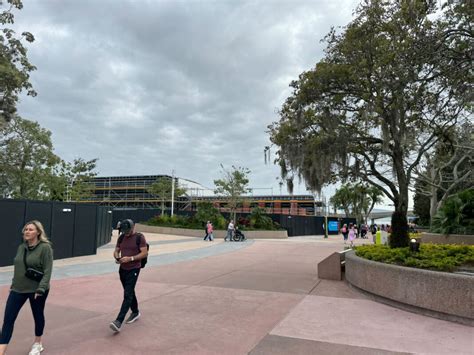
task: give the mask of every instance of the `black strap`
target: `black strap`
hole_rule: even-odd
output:
[[[25,266],[25,270],[29,268],[28,267],[26,260],[27,253],[27,249],[25,246],[23,256],[23,261]]]
[[[136,244],[138,248],[139,254],[141,251],[140,247],[142,234],[141,233],[137,233],[136,236]]]

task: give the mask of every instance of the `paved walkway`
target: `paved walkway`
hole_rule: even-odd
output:
[[[56,261],[51,290],[46,309],[45,355],[54,354],[286,354],[389,354],[412,353],[435,354],[474,354],[474,328],[410,313],[372,301],[349,287],[345,282],[321,280],[317,278],[317,263],[332,252],[344,249],[340,238],[302,237],[285,240],[259,240],[240,243],[207,242],[194,238],[147,234],[147,238],[151,243],[151,254],[149,264],[141,273],[137,289],[142,316],[135,324],[124,325],[120,334],[112,334],[107,324],[116,317],[121,301],[122,291],[115,265],[111,259],[112,246],[101,247],[97,255]],[[8,354],[27,354],[32,341],[33,323],[29,307],[25,306],[19,316]],[[11,267],[0,267],[0,308],[4,307],[11,275]]]

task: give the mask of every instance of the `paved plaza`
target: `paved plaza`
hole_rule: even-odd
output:
[[[46,328],[44,337],[45,355],[90,354],[361,354],[474,354],[474,328],[412,313],[378,303],[348,286],[344,281],[318,280],[317,263],[333,252],[345,248],[340,237],[323,238],[319,236],[290,238],[286,240],[251,240],[243,243],[205,242],[198,238],[151,234],[145,233],[151,245],[149,263],[141,272],[137,287],[137,291],[142,317],[131,325],[124,324],[120,333],[113,334],[108,325],[117,315],[122,299],[122,289],[112,256],[114,237],[112,243],[99,249],[97,255],[55,261],[51,290],[46,307]],[[27,354],[33,339],[33,321],[29,307],[25,306],[19,314],[8,355]],[[12,267],[2,267],[0,271],[0,307],[3,311],[12,274]],[[358,245],[368,240],[357,240]]]

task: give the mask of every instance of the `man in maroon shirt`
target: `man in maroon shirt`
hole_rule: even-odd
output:
[[[119,332],[129,308],[131,313],[125,323],[133,323],[140,317],[140,313],[138,309],[138,303],[135,292],[135,288],[141,267],[141,259],[146,258],[148,253],[145,237],[140,233],[134,233],[134,224],[132,220],[127,219],[120,222],[120,236],[117,241],[116,247],[114,251],[114,256],[116,263],[120,264],[119,272],[120,278],[124,291],[124,297],[120,311],[116,319],[110,323],[110,328],[115,332]]]

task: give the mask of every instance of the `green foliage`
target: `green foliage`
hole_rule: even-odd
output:
[[[433,232],[445,234],[474,234],[474,189],[468,189],[457,194],[447,199],[433,219],[431,228]]]
[[[290,85],[293,91],[280,110],[280,119],[269,127],[271,142],[278,147],[276,162],[280,165],[282,178],[300,177],[311,190],[320,191],[323,186],[338,181],[344,182],[350,179],[360,179],[380,188],[394,204],[396,210],[406,216],[408,208],[408,194],[416,169],[423,157],[432,153],[434,144],[444,138],[446,129],[469,119],[472,101],[469,97],[473,80],[471,55],[472,41],[471,29],[472,17],[466,8],[448,5],[438,14],[437,1],[386,1],[363,1],[354,13],[354,18],[339,34],[333,29],[326,37],[327,44],[324,57],[312,68],[302,73]],[[405,238],[406,234],[395,227],[393,238]]]
[[[178,215],[169,216],[165,214],[166,215],[161,215],[153,217],[146,222],[146,224],[154,226],[174,227],[177,228],[201,228],[202,226],[197,224],[191,217]]]
[[[54,167],[60,162],[60,158],[54,154],[51,138],[51,132],[43,128],[36,122],[25,120],[16,115],[0,132],[0,187],[4,196],[7,197],[27,199],[40,199],[47,194],[45,187],[53,174]]]
[[[233,166],[231,171],[225,169],[221,163],[221,166],[223,177],[222,179],[214,180],[216,194],[226,196],[228,199],[228,205],[233,215],[233,220],[236,221],[236,214],[235,210],[242,201],[242,196],[252,190],[248,188],[249,181],[248,176],[250,174],[250,170],[246,168]]]
[[[456,193],[474,187],[474,171],[473,167],[474,159],[474,123],[465,122],[467,123],[457,125],[445,131],[443,140],[437,143],[432,154],[426,156],[425,161],[421,169],[417,173],[417,180],[415,185],[414,208],[422,223],[426,226],[433,219],[438,211],[448,198]]]
[[[408,247],[402,248],[391,248],[387,246],[379,245],[365,245],[356,247],[356,255],[366,259],[391,264],[440,271],[455,271],[457,267],[464,265],[474,265],[474,246],[452,245],[420,244],[420,252],[411,252]]]
[[[218,209],[214,207],[212,203],[208,202],[202,202],[197,205],[197,212],[194,217],[194,218],[201,226],[205,225],[207,221],[212,221],[214,228],[225,228],[225,219],[220,213]]]
[[[88,180],[97,174],[93,171],[96,167],[97,159],[93,159],[88,162],[81,158],[77,158],[71,163],[62,160],[53,168],[53,174],[46,183],[47,197],[49,200],[62,201],[75,201],[88,200],[93,195],[94,187]]]
[[[392,232],[389,238],[389,244],[391,248],[399,248],[408,246],[409,242],[408,231],[408,226],[406,214],[404,214],[398,211],[396,211],[392,214],[391,223]]]
[[[6,4],[0,1],[0,8],[2,8],[0,15],[1,32],[0,35],[0,127],[13,118],[16,112],[16,104],[18,100],[18,96],[22,90],[27,90],[27,95],[36,96],[36,92],[34,91],[30,82],[30,72],[36,69],[33,65],[29,63],[27,56],[27,48],[23,45],[23,40],[30,43],[34,41],[34,36],[28,32],[22,32],[20,37],[14,31],[5,25],[13,25],[14,19],[13,10],[20,10],[23,6],[22,1],[18,0],[8,0]]]
[[[215,230],[226,230],[228,221],[218,212],[213,211],[214,207],[210,204],[206,203],[199,204],[199,211],[192,217],[188,216],[174,215],[175,216],[161,215],[153,217],[146,222],[147,225],[168,227],[194,229],[203,229],[208,220],[212,222]],[[279,225],[273,222],[269,217],[265,216],[258,211],[255,211],[254,216],[256,223],[248,225],[248,228],[242,228],[246,223],[236,223],[240,229],[253,230],[275,230],[279,229]],[[249,220],[252,221],[252,216]],[[212,217],[210,218],[203,218],[205,217]]]
[[[63,201],[68,200],[79,200],[88,196],[92,193],[92,187],[85,181],[96,174],[91,170],[95,169],[97,159],[86,161],[81,158],[76,159],[71,163],[65,162],[55,155],[51,139],[51,132],[41,127],[38,123],[16,116],[0,130],[0,192],[4,197],[31,199]]]
[[[148,192],[156,197],[161,203],[161,214],[164,215],[165,209],[165,201],[171,201],[172,197],[172,182],[170,177],[160,177],[148,188]],[[174,182],[174,198],[184,195],[187,191],[183,188],[179,187],[177,178]]]
[[[264,210],[258,207],[254,207],[256,208],[253,208],[251,213],[249,217],[250,221],[250,228],[254,229],[269,230],[274,230],[278,229],[277,227],[271,218],[264,214]]]
[[[383,192],[378,188],[374,186],[370,186],[365,183],[360,183],[352,184],[348,183],[342,185],[341,188],[337,189],[335,193],[330,199],[330,203],[334,205],[338,209],[344,209],[347,218],[351,214],[357,217],[358,222],[365,223],[366,220],[376,203],[381,203]]]
[[[226,225],[226,222],[223,216],[220,215],[215,217],[215,219],[208,219],[204,222],[200,219],[196,218],[196,216],[187,216],[177,215],[169,216],[165,214],[153,217],[144,223],[148,225],[177,228],[196,229],[203,229],[207,220],[209,220],[213,223],[214,229],[225,229]]]

